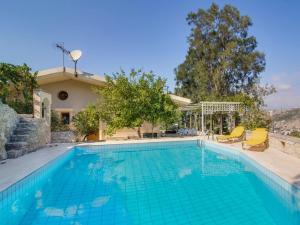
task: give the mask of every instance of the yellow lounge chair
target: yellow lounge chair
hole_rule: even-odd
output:
[[[217,136],[217,141],[220,142],[231,142],[240,141],[244,139],[245,137],[245,128],[242,126],[238,126],[234,128],[232,132],[228,135],[222,135],[218,137]]]
[[[244,149],[245,149],[257,151],[263,151],[267,148],[268,148],[269,143],[268,136],[268,131],[264,128],[256,128],[252,133],[250,138],[242,143],[243,150]]]

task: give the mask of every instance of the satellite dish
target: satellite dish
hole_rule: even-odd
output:
[[[73,61],[78,61],[82,54],[81,50],[74,50],[70,52],[70,56]]]

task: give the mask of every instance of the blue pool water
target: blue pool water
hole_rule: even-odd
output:
[[[133,224],[150,225],[268,225],[300,225],[300,203],[298,190],[288,185],[280,179],[237,153],[211,145],[202,146],[196,141],[177,142],[119,145],[84,147],[78,147],[37,171],[0,194],[0,224],[33,224],[112,225],[129,225]]]

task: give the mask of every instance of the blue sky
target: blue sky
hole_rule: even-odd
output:
[[[175,87],[175,81],[174,68],[184,60],[187,49],[187,38],[190,29],[187,24],[185,19],[188,13],[199,8],[207,8],[213,2],[204,0],[150,0],[112,0],[102,1],[56,0],[42,1],[38,0],[16,1],[1,0],[0,19],[1,26],[0,47],[0,61],[18,64],[25,62],[35,70],[61,66],[61,53],[53,47],[56,42],[64,42],[66,47],[70,49],[81,49],[84,53],[78,64],[82,70],[99,74],[110,74],[121,69],[141,68],[147,71],[151,70],[167,79],[171,91]],[[214,1],[221,6],[227,3],[234,5],[245,15],[249,15],[252,19],[253,23],[250,33],[256,36],[258,43],[258,49],[266,54],[267,69],[262,75],[262,82],[274,84],[278,90],[276,94],[267,98],[268,108],[295,107],[300,107],[300,1],[294,0],[240,0],[232,1]],[[68,60],[67,66],[74,66]]]

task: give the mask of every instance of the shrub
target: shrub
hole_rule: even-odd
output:
[[[256,128],[265,128],[269,129],[270,126],[272,121],[270,116],[265,111],[255,110],[256,109],[249,111],[247,115],[243,118],[242,125],[243,125],[248,129],[252,130]]]
[[[88,135],[95,134],[99,129],[99,121],[100,119],[99,114],[95,105],[89,105],[85,110],[78,113],[74,116],[72,121],[75,127],[77,132],[82,136],[84,141]]]
[[[0,63],[0,98],[3,103],[7,104],[11,107],[18,113],[32,113],[33,105],[33,90],[38,87],[36,79],[37,73],[32,73],[30,68],[25,64],[21,65],[16,65],[5,63]]]
[[[63,124],[63,123],[59,116],[57,112],[53,110],[51,110],[51,131],[55,132],[60,131],[66,131],[70,130],[69,126],[65,124]]]
[[[291,136],[295,137],[300,138],[300,131],[293,131],[290,133],[290,137]]]

